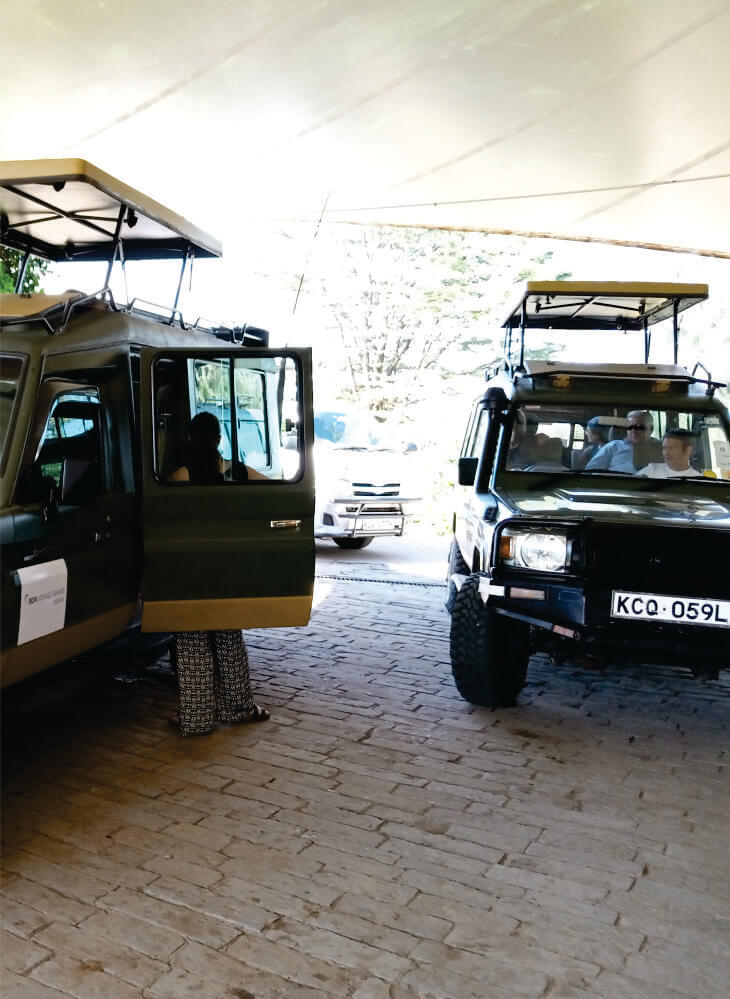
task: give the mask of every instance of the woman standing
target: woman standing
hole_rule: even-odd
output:
[[[213,730],[218,722],[234,724],[269,720],[269,712],[255,703],[251,689],[247,654],[240,629],[210,632],[185,632],[176,634],[175,644],[180,704],[179,713],[170,720],[184,736],[207,734]],[[212,414],[202,411],[191,421],[189,442],[184,453],[184,463],[169,476],[171,482],[199,484],[214,484],[224,481],[223,462],[218,449],[221,437],[219,420]]]

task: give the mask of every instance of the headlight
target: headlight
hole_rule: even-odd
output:
[[[506,528],[501,535],[499,550],[500,560],[505,566],[524,568],[544,572],[564,572],[569,564],[571,551],[571,544],[566,534],[557,532],[513,530]]]

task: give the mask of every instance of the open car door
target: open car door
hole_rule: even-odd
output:
[[[312,463],[313,430],[310,350],[251,349],[223,344],[219,347],[143,348],[141,353],[140,394],[144,550],[142,630],[146,632],[211,630],[306,625],[310,616],[314,575],[314,477]],[[201,412],[217,417],[220,433],[218,472],[204,483],[178,480],[190,453],[190,423]]]

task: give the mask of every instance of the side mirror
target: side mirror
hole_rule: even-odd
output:
[[[60,501],[61,505],[71,505],[78,506],[87,504],[95,498],[100,489],[100,481],[98,463],[92,459],[74,459],[66,457],[63,461],[61,480]]]
[[[46,509],[56,504],[57,488],[56,482],[51,475],[43,475],[40,464],[33,464],[22,478],[19,490],[19,497],[22,503],[38,503]]]
[[[474,457],[461,457],[458,461],[458,485],[469,486],[474,484],[476,477],[478,458]]]

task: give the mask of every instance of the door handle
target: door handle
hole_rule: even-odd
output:
[[[274,520],[270,521],[270,529],[295,529],[301,527],[301,520],[297,519],[291,519],[289,520]]]
[[[42,547],[36,548],[30,554],[23,556],[23,561],[28,562],[45,555],[48,553],[49,549],[48,547]]]

